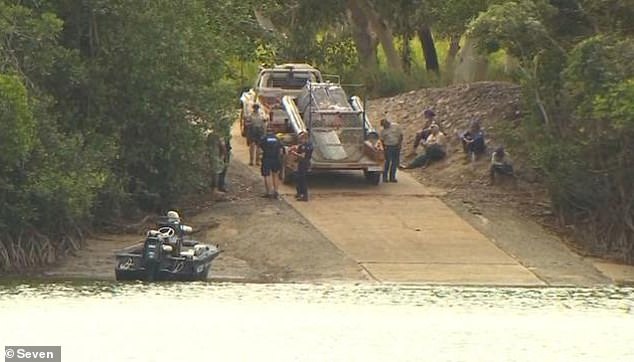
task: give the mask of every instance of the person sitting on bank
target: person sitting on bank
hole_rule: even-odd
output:
[[[413,148],[417,149],[420,144],[426,140],[431,133],[431,125],[436,123],[435,118],[436,114],[431,109],[427,109],[423,112],[423,116],[425,120],[423,126],[420,131],[416,133]]]
[[[419,155],[408,164],[402,167],[405,169],[410,169],[420,167],[426,168],[430,162],[440,160],[446,156],[446,137],[440,130],[439,126],[436,124],[432,124],[431,128],[431,133],[422,144],[425,148],[425,152]]]
[[[504,147],[500,146],[493,153],[491,158],[490,177],[490,181],[491,185],[494,185],[497,177],[502,176],[510,176],[514,177],[514,172],[511,160],[509,154],[505,151]]]
[[[479,120],[472,120],[470,123],[469,129],[461,135],[461,139],[463,150],[467,156],[470,161],[475,161],[476,157],[480,156],[485,152],[486,148],[484,133],[481,128]]]

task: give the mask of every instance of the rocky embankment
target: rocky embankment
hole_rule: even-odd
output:
[[[405,134],[405,142],[402,153],[402,159],[408,160],[414,157],[413,143],[416,134],[424,124],[423,111],[431,108],[437,115],[437,119],[449,140],[448,154],[445,160],[438,162],[423,170],[412,170],[414,176],[425,183],[444,189],[452,197],[464,199],[468,203],[501,203],[512,206],[521,211],[540,218],[545,222],[552,222],[548,218],[552,215],[546,192],[539,180],[539,174],[527,165],[526,158],[510,145],[503,143],[501,135],[519,126],[521,121],[521,88],[517,85],[505,82],[479,82],[440,88],[430,88],[411,91],[393,97],[371,100],[368,105],[368,112],[372,120],[376,122],[386,116],[400,124]],[[490,152],[501,144],[512,157],[519,180],[517,187],[492,187],[488,186],[488,169]],[[471,119],[478,119],[485,131],[488,153],[472,164],[465,158],[459,138],[459,134],[467,129]]]

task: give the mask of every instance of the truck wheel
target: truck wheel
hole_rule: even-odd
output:
[[[280,180],[285,184],[290,184],[292,181],[292,175],[293,171],[290,169],[284,166],[283,166],[281,171],[280,172]]]
[[[378,185],[380,183],[381,177],[381,172],[375,171],[364,171],[366,178],[370,184],[374,185]]]

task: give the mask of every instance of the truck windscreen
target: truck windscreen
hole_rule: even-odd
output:
[[[307,73],[293,72],[291,73],[274,73],[270,74],[267,83],[266,81],[266,86],[271,88],[294,89],[301,89],[309,80],[313,82],[317,80],[313,73]]]

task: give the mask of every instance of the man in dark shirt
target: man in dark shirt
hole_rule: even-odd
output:
[[[281,168],[281,157],[284,151],[282,143],[273,132],[272,130],[268,130],[267,134],[260,139],[260,147],[262,150],[262,158],[261,173],[263,177],[266,191],[264,197],[279,198],[278,189],[278,175]],[[271,186],[273,190],[271,193]]]
[[[306,175],[310,167],[310,163],[313,151],[313,145],[309,140],[309,136],[307,132],[303,132],[299,134],[299,145],[294,149],[294,153],[297,157],[298,161],[298,165],[296,173],[296,187],[297,193],[295,198],[299,201],[308,201],[308,191],[306,179]]]
[[[479,120],[471,120],[470,123],[469,129],[462,134],[461,139],[463,149],[468,158],[471,162],[475,161],[476,157],[483,154],[486,150],[486,146],[485,142],[484,133],[481,128]]]

